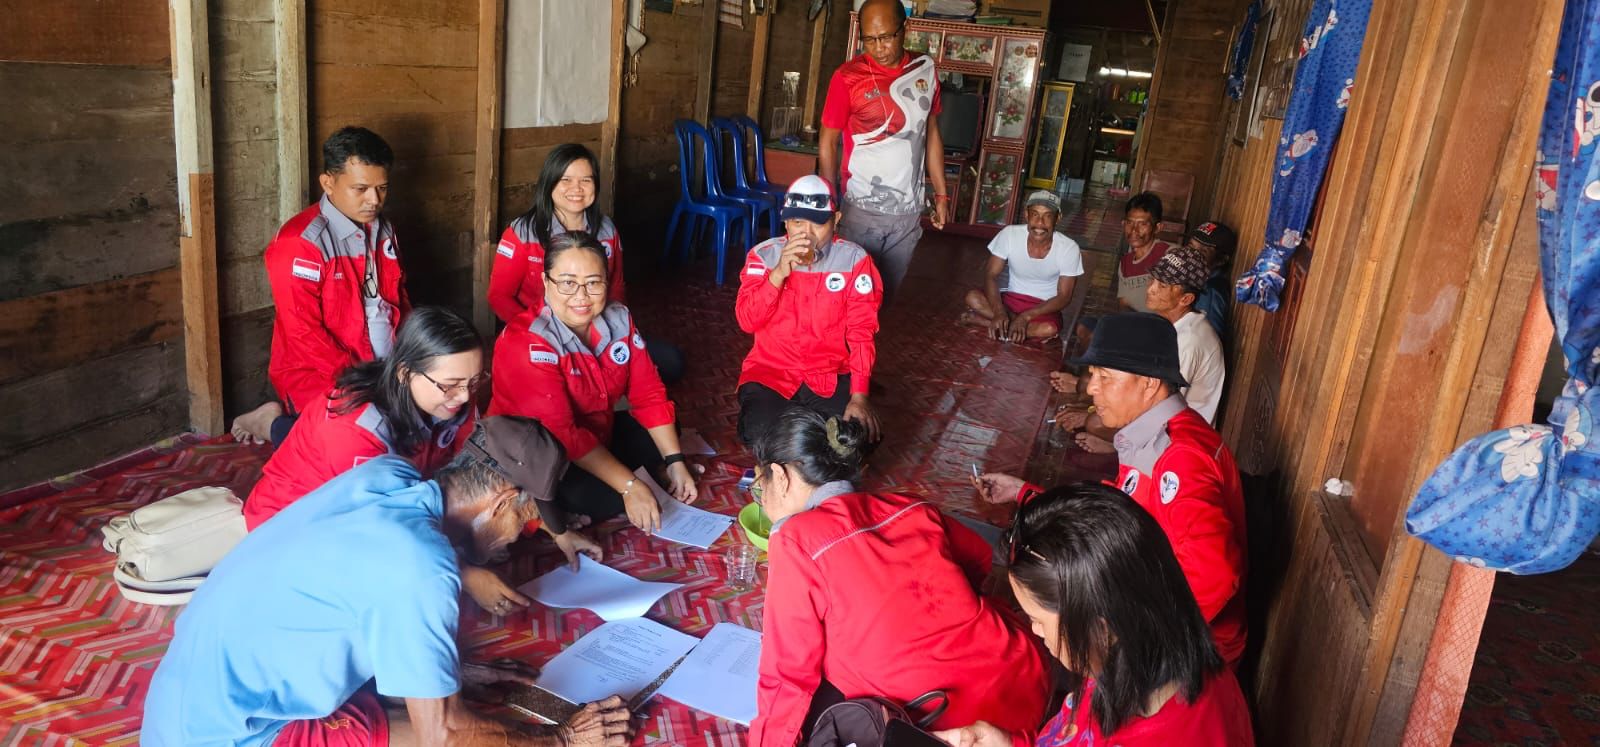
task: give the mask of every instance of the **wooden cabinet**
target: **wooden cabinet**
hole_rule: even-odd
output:
[[[946,228],[981,235],[992,235],[999,227],[1015,222],[1027,160],[1023,152],[1033,142],[1034,110],[1039,90],[1045,31],[1038,28],[995,26],[909,18],[906,26],[904,46],[911,52],[929,54],[937,64],[942,81],[951,81],[956,74],[965,86],[982,90],[983,102],[973,152],[947,154],[947,188],[953,198],[953,221]],[[862,53],[857,17],[852,13],[850,28],[853,55]]]

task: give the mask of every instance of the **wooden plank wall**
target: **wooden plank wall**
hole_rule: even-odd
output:
[[[649,40],[639,56],[638,84],[622,90],[621,138],[618,148],[618,205],[629,208],[613,216],[629,247],[647,249],[654,257],[660,250],[660,239],[679,193],[678,156],[672,126],[676,119],[693,117],[700,29],[700,10],[689,6],[673,14],[645,11],[642,29]],[[761,124],[766,127],[767,112],[778,102],[782,71],[800,71],[803,94],[812,29],[804,14],[809,3],[785,0],[772,22]],[[745,30],[719,23],[711,113],[716,116],[744,113],[747,102],[753,24],[747,17]],[[844,59],[849,14],[836,2],[825,37],[818,101],[825,95],[827,79]]]
[[[1200,221],[1212,205],[1211,191],[1216,172],[1216,156],[1223,138],[1225,105],[1223,69],[1234,25],[1241,19],[1245,4],[1235,0],[1185,0],[1168,6],[1140,147],[1141,152],[1133,185],[1137,188],[1139,176],[1151,169],[1170,170],[1194,174],[1195,190],[1189,216]]]
[[[177,205],[167,2],[135,0],[115,4],[70,0],[56,3],[0,2],[7,29],[0,36],[0,86],[7,103],[0,113],[0,243],[0,410],[8,413],[0,433],[0,491],[84,467],[182,430],[187,422],[178,263]]]

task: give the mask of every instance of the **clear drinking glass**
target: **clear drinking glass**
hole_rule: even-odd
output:
[[[757,561],[759,553],[758,549],[752,545],[740,544],[729,548],[725,554],[728,587],[738,591],[753,589],[757,582]]]

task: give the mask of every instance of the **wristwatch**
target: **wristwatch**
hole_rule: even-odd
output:
[[[672,464],[685,462],[685,456],[680,452],[664,456],[663,459],[663,468],[673,465]]]

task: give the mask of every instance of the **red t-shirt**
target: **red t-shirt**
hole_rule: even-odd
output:
[[[1154,716],[1130,718],[1111,736],[1102,734],[1092,714],[1091,705],[1095,684],[1092,680],[1087,684],[1082,707],[1074,708],[1073,698],[1069,696],[1064,703],[1061,712],[1048,723],[1036,742],[1034,747],[1087,747],[1113,744],[1119,747],[1251,747],[1254,743],[1249,711],[1241,690],[1231,670],[1224,668],[1207,680],[1198,696],[1191,704],[1180,695],[1173,696]]]
[[[886,68],[864,53],[842,64],[831,78],[821,120],[822,126],[843,131],[843,148],[840,178],[845,202],[880,213],[895,215],[920,214],[924,209],[924,180],[927,121],[940,112],[939,84],[934,60],[922,54],[907,54],[897,68]]]
[[[1117,294],[1119,299],[1125,302],[1135,311],[1149,311],[1146,299],[1146,290],[1150,281],[1149,272],[1165,255],[1174,246],[1167,242],[1156,240],[1148,254],[1141,260],[1135,260],[1134,253],[1130,250],[1123,254],[1119,260],[1117,275]]]

